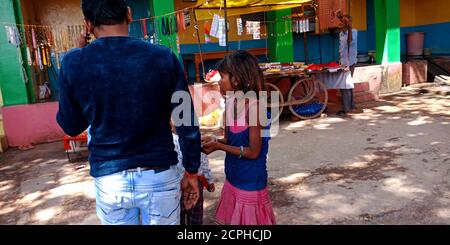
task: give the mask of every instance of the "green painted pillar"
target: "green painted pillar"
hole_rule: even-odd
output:
[[[294,46],[292,30],[292,22],[290,21],[290,17],[292,13],[292,9],[285,9],[287,10],[272,11],[268,13],[267,19],[269,20],[268,27],[268,41],[269,53],[270,61],[275,62],[294,62]]]
[[[377,64],[385,64],[397,62],[401,62],[400,33],[400,0],[375,0],[375,11],[376,33]]]
[[[175,33],[171,35],[163,35],[161,31],[161,22],[162,18],[156,18],[155,21],[157,25],[157,29],[158,39],[160,40],[160,44],[164,45],[168,47],[178,56],[179,56],[178,48],[177,43],[178,34],[176,33]],[[174,2],[175,1],[161,0],[150,0],[151,6],[151,10],[152,16],[161,16],[169,13],[173,13],[175,11]],[[170,18],[174,18],[173,14],[169,15],[163,17],[167,18],[170,17]]]
[[[8,43],[4,25],[2,23],[0,31],[0,88],[3,98],[3,103],[5,106],[22,104],[28,104],[29,100],[28,96],[27,85],[23,78],[23,70],[21,62],[22,53],[21,49]],[[16,0],[13,1],[0,1],[0,22],[7,23],[16,24],[16,20],[14,8],[14,4],[17,4]]]
[[[27,55],[27,50],[25,45],[21,47],[21,52],[23,59],[23,66],[25,70],[24,71],[26,75],[26,80],[27,92],[29,103],[35,103],[36,101],[36,95],[35,88],[34,84],[32,80],[32,75],[30,66],[26,63],[28,58]],[[24,24],[22,11],[21,2],[20,0],[13,0],[14,4],[16,22],[19,24]],[[23,33],[25,33],[25,28],[22,26],[20,27]]]

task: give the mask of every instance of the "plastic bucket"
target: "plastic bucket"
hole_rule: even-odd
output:
[[[407,55],[410,56],[420,56],[424,54],[424,39],[425,33],[423,32],[413,32],[411,33],[407,33],[406,35],[407,49]]]

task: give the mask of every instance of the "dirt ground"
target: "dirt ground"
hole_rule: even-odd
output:
[[[443,94],[423,94],[419,91],[404,91],[399,93],[383,97],[381,101],[368,106],[364,113],[344,119],[332,116],[307,121],[293,122],[286,120],[281,121],[279,135],[271,140],[268,164],[270,191],[278,224],[450,224],[450,96]],[[95,203],[92,178],[88,174],[87,162],[68,163],[61,141],[37,146],[33,150],[23,151],[11,149],[0,156],[0,224],[100,224],[95,214]],[[209,159],[216,181],[216,193],[205,193],[205,224],[214,224],[214,213],[224,179],[222,153],[214,153]]]

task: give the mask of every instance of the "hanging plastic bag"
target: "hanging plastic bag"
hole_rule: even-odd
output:
[[[39,86],[39,99],[44,100],[49,99],[51,95],[51,91],[48,85],[48,81],[46,81],[43,85]]]
[[[212,23],[211,25],[210,36],[217,38],[219,38],[219,26],[220,16],[216,14],[214,14]]]

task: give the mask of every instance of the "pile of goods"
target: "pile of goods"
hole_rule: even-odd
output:
[[[221,78],[220,74],[218,70],[210,70],[205,76],[205,81],[208,83],[213,83],[218,82],[222,79]]]
[[[312,64],[306,67],[306,70],[311,72],[322,71],[336,72],[340,69],[342,69],[342,66],[335,62],[329,62],[331,63],[321,64]]]

